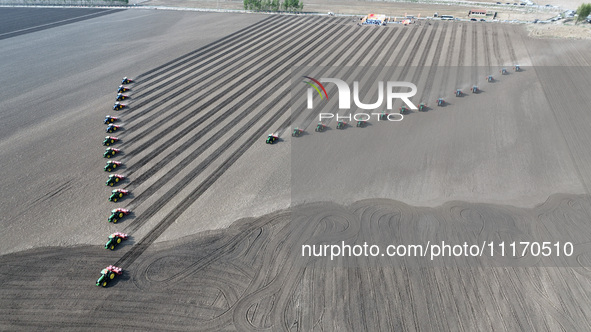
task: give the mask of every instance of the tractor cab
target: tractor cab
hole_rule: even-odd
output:
[[[118,138],[116,137],[108,136],[104,138],[103,145],[105,146],[109,146],[109,145],[114,143],[118,141]]]
[[[487,82],[493,82],[493,80],[494,80],[492,75],[488,75],[487,78]]]
[[[508,73],[506,68],[502,68],[501,70],[501,74],[504,75],[506,75]]]
[[[130,211],[125,209],[119,208],[117,209],[113,209],[109,218],[108,217],[108,222],[110,222],[117,223],[118,220],[122,218],[126,215],[130,213]]]
[[[338,129],[344,129],[346,127],[347,123],[342,120],[339,120],[336,127]]]
[[[109,124],[106,130],[107,133],[111,133],[119,129],[120,127],[120,126],[112,124]]]
[[[359,127],[365,127],[367,123],[367,121],[363,120],[358,120],[356,126]]]
[[[425,103],[420,103],[419,108],[419,112],[421,112],[426,111],[426,107]]]
[[[119,232],[115,232],[108,237],[108,241],[105,245],[105,249],[107,249],[114,250],[117,245],[128,238],[128,235],[124,233]]]
[[[302,135],[303,131],[303,130],[296,127],[296,128],[293,129],[292,136],[294,137],[298,137]]]
[[[110,124],[118,120],[118,118],[117,117],[113,117],[113,116],[108,115],[105,117],[104,124]]]
[[[111,265],[101,271],[101,275],[96,282],[96,286],[100,286],[105,287],[107,286],[109,281],[114,279],[116,275],[121,275],[122,273],[122,269],[118,267]]]
[[[409,110],[406,105],[402,105],[404,106],[400,107],[399,112],[400,110],[400,114],[404,114],[409,113]]]
[[[115,189],[114,191],[113,189],[111,196],[109,197],[109,201],[116,202],[121,198],[126,195],[129,194],[129,191],[124,189]]]
[[[445,102],[443,99],[444,98],[438,98],[437,102],[437,106],[443,106]]]
[[[317,132],[323,132],[325,130],[326,126],[320,122],[319,122],[316,127],[315,130]]]
[[[382,120],[388,120],[388,118],[389,114],[384,111],[381,114],[380,112],[379,119]]]
[[[266,140],[266,143],[269,144],[273,144],[277,141],[278,137],[277,135],[272,133],[273,134],[269,134]]]
[[[121,180],[125,179],[125,177],[121,175],[117,174],[111,174],[106,182],[106,185],[109,186],[113,186]]]
[[[472,93],[478,93],[479,91],[479,89],[475,84],[472,88]]]
[[[110,157],[115,155],[121,151],[119,149],[111,148],[107,148],[103,156],[106,158],[110,158]]]
[[[121,165],[121,163],[117,161],[108,161],[105,166],[104,169],[105,171],[110,172],[116,168]]]
[[[457,97],[462,97],[463,95],[463,91],[462,93],[461,89],[457,89],[455,93],[456,98]]]
[[[515,65],[514,68],[515,71],[517,72],[521,71],[520,66],[521,65]]]

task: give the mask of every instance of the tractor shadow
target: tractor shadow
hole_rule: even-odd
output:
[[[424,106],[422,111],[416,111],[419,113],[429,112],[430,111],[434,109],[428,106]]]
[[[113,183],[113,185],[106,185],[107,187],[115,189],[120,188],[122,184],[129,184],[130,182],[128,178],[124,178],[126,179],[120,180],[117,182]],[[112,172],[111,171],[110,175],[117,174],[119,174],[120,173]],[[120,170],[120,168],[117,168],[117,170]]]
[[[364,125],[360,126],[358,126],[356,125],[357,128],[366,128],[374,125],[370,122],[365,122]]]
[[[119,244],[112,250],[108,250],[114,252],[120,250],[120,248],[128,246],[132,246],[134,245],[136,241],[134,240],[132,236],[128,235],[127,240],[124,240]]]
[[[314,130],[315,133],[322,133],[326,132],[330,130],[333,130],[333,128],[327,125],[328,126],[324,127],[324,130],[320,131],[318,131]]]
[[[126,270],[122,270],[122,274],[120,275],[115,276],[115,278],[109,281],[108,285],[104,288],[109,288],[114,287],[120,282],[126,281],[130,281],[131,279],[131,275]]]
[[[130,200],[134,198],[134,196],[132,192],[127,193],[129,194],[122,196],[124,197],[119,197],[117,198],[117,202],[111,202],[115,204],[116,204]]]
[[[297,138],[309,135],[311,134],[307,131],[305,130],[298,136],[296,136],[292,135],[293,138]]]

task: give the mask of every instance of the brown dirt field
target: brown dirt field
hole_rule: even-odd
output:
[[[348,17],[258,15],[132,10],[0,40],[0,69],[5,72],[0,101],[5,136],[0,146],[0,157],[8,164],[2,185],[3,232],[0,236],[0,330],[77,330],[113,327],[135,330],[464,330],[590,330],[589,237],[591,170],[591,113],[589,41],[534,39],[519,25],[460,22],[359,27]],[[305,85],[292,69],[312,65],[314,77],[336,74],[336,66],[344,67],[346,79],[366,80],[381,77],[415,82],[419,91],[412,101],[425,101],[431,110],[409,113],[400,123],[371,122],[366,128],[335,129],[335,121],[326,120],[327,132],[315,133],[316,118],[292,103],[292,95],[302,97]],[[498,265],[485,260],[452,260],[439,268],[410,259],[391,265],[369,259],[349,259],[334,267],[324,259],[307,259],[299,255],[302,244],[410,241],[510,241],[525,238],[534,241],[572,241],[577,254],[567,259],[519,257]],[[133,194],[119,203],[108,202],[101,142],[105,135],[102,120],[109,113],[117,84],[123,74],[135,78],[128,109],[117,113],[121,120],[122,173],[129,177],[120,186]],[[125,271],[106,290],[93,285],[101,269],[111,263],[121,266]],[[113,252],[103,249],[107,235],[115,231],[127,232],[132,237]],[[111,208],[128,207],[135,213],[115,224],[105,222]],[[467,90],[476,83],[482,92],[454,98],[455,88]],[[279,133],[281,140],[272,146],[263,142],[269,132]],[[306,130],[306,136],[290,137],[294,125]],[[433,105],[438,96],[449,101],[444,108]],[[484,81],[487,74],[495,75],[495,83]],[[373,88],[364,97],[375,101]],[[508,76],[498,73],[503,66],[509,69]],[[335,97],[324,104],[334,109]],[[520,73],[510,67],[523,65]],[[327,85],[330,97],[336,92]]]

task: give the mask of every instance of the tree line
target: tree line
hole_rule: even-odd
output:
[[[282,0],[284,1],[276,0],[244,0],[243,2],[245,10],[270,11],[301,11],[303,8],[303,1],[295,0]]]
[[[582,21],[587,19],[587,18],[591,13],[591,4],[589,3],[584,3],[579,6],[576,12],[577,16],[575,23],[576,24]]]

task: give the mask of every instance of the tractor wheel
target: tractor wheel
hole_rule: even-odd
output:
[[[118,128],[113,128],[113,131],[116,131],[117,129]]]
[[[114,250],[115,246],[116,245],[111,245],[110,248],[110,250]]]
[[[111,272],[109,276],[109,279],[114,279],[115,275],[115,273]]]
[[[107,171],[110,172],[113,170],[111,168],[107,168]]]
[[[112,202],[113,200],[113,202],[117,202],[117,198],[113,198]]]
[[[112,140],[110,142],[111,144],[115,142],[116,141]]]
[[[107,142],[106,141],[105,146],[109,146],[110,144],[111,143]]]
[[[119,182],[119,178],[115,178],[115,182]]]
[[[113,223],[117,223],[118,219],[114,218],[116,219],[113,219]]]
[[[125,215],[122,213],[120,213],[119,216],[121,218]]]
[[[123,193],[120,193],[119,196],[120,198],[123,197]]]
[[[114,163],[112,167],[115,168],[118,166],[115,164]]]
[[[107,281],[103,281],[102,286],[102,287],[106,287],[107,285]]]
[[[121,241],[121,238],[117,238],[117,243],[121,243],[122,239]]]
[[[114,184],[112,182],[108,185],[113,186]]]
[[[109,154],[108,153],[107,158],[110,158],[112,156]]]

